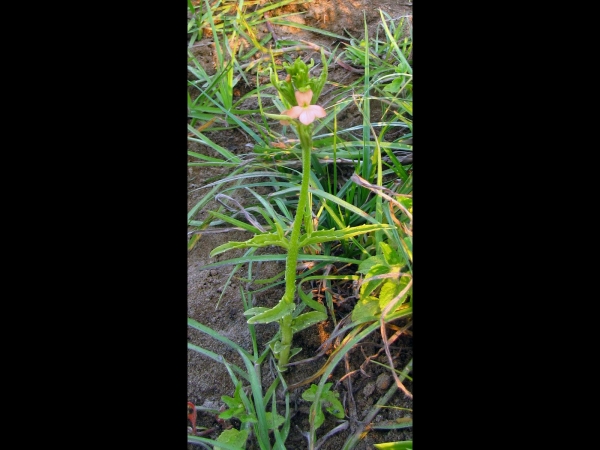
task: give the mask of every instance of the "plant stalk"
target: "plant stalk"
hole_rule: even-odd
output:
[[[296,271],[298,255],[300,248],[299,242],[304,215],[307,207],[312,145],[312,125],[304,125],[299,123],[297,127],[302,149],[302,180],[297,209],[289,242],[288,254],[286,259],[285,280],[285,292],[283,297],[286,303],[290,303],[294,302],[296,283]],[[288,362],[290,353],[293,334],[292,329],[292,314],[288,314],[282,318],[279,322],[281,333],[281,347],[279,358],[278,367],[280,371],[284,371]]]

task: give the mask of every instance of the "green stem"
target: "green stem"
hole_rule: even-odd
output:
[[[304,215],[307,207],[312,145],[312,126],[308,125],[298,124],[298,133],[300,138],[302,150],[302,181],[296,213],[290,238],[285,273],[285,292],[283,298],[285,302],[292,303],[294,300],[296,285],[296,270],[298,255],[300,248],[299,242]],[[281,348],[278,366],[280,371],[284,371],[289,359],[293,334],[292,329],[292,315],[288,314],[279,321],[281,333]]]

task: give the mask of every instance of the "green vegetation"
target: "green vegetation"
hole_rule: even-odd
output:
[[[251,307],[253,291],[239,290],[253,345],[253,353],[190,317],[187,325],[234,349],[245,364],[242,369],[211,351],[188,342],[188,348],[225,365],[236,391],[222,397],[227,409],[219,414],[221,419],[237,418],[241,428],[224,430],[216,441],[190,433],[187,441],[207,448],[244,449],[250,439],[260,449],[284,449],[290,430],[290,390],[296,387],[286,384],[286,367],[300,350],[292,346],[294,333],[328,319],[333,323],[339,340],[323,367],[309,380],[301,398],[312,403],[309,417],[310,429],[305,433],[309,450],[318,449],[330,434],[349,428],[342,405],[331,388],[330,374],[354,347],[374,333],[381,333],[393,383],[356,430],[347,439],[343,449],[354,449],[367,425],[398,389],[413,398],[402,382],[410,378],[412,360],[404,367],[395,367],[388,347],[401,331],[388,338],[385,329],[395,321],[410,319],[412,312],[412,39],[410,24],[403,18],[393,19],[380,10],[381,22],[371,39],[365,21],[363,37],[350,39],[289,21],[287,15],[273,12],[297,0],[286,0],[261,6],[255,1],[227,0],[188,2],[189,22],[188,139],[213,150],[213,156],[188,150],[190,167],[217,167],[227,173],[200,186],[204,195],[188,212],[189,237],[188,250],[195,246],[203,231],[228,226],[241,228],[254,234],[247,242],[229,242],[213,249],[211,256],[243,248],[243,257],[226,259],[201,267],[205,270],[226,266],[231,267],[230,279],[248,262],[246,278],[252,279],[253,265],[260,261],[286,261],[286,270],[270,280],[261,280],[265,289],[284,284],[286,293],[275,308]],[[348,42],[345,47],[328,49],[303,41],[275,40],[271,32],[259,39],[254,30],[267,23],[299,27]],[[236,154],[207,137],[207,133],[236,128],[253,141],[246,154]],[[349,317],[339,320],[331,293],[341,286],[354,287],[358,299]],[[214,42],[215,73],[208,74],[191,49],[209,32]],[[356,75],[346,84],[328,81],[328,68],[335,63],[352,68]],[[207,211],[211,200],[232,200],[242,190],[254,199],[233,211],[223,206]],[[255,328],[269,322],[277,322],[280,330],[264,348],[259,348]],[[277,364],[277,377],[264,393],[259,368],[273,357]],[[317,442],[316,433],[328,413],[342,423]],[[308,74],[313,64],[293,56],[299,52],[320,55],[320,75]],[[312,92],[304,110],[320,104],[325,110],[309,117],[301,115],[302,93]],[[324,301],[317,300],[301,286],[313,280],[323,286]],[[358,112],[358,122],[343,127],[340,117],[352,110]],[[378,448],[412,448],[412,441],[378,444]],[[284,248],[286,253],[256,253],[259,248],[268,250],[273,246]],[[297,274],[296,262],[311,262],[309,270]],[[248,92],[235,94],[237,87],[252,86]],[[204,220],[195,219],[200,211],[206,212]],[[331,267],[344,268],[332,276]],[[412,421],[399,425],[395,428],[412,426]],[[258,194],[266,186],[270,195]],[[350,178],[340,175],[351,170]]]

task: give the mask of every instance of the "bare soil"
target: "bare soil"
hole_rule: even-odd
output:
[[[261,288],[241,278],[245,267],[233,277],[231,283],[225,288],[233,267],[225,266],[210,270],[202,269],[208,264],[242,255],[242,251],[232,250],[212,258],[208,255],[215,247],[230,241],[244,241],[253,236],[249,232],[234,229],[222,232],[204,233],[188,255],[188,316],[220,333],[248,350],[252,348],[239,289],[256,290]],[[327,439],[322,446],[322,450],[339,450],[348,436],[393,382],[389,370],[367,359],[375,355],[374,360],[387,364],[378,330],[351,352],[348,361],[339,363],[330,380],[339,394],[351,426]],[[291,5],[271,12],[271,16],[297,11],[307,11],[303,16],[291,16],[298,22],[345,36],[363,37],[365,17],[371,35],[380,21],[379,8],[394,18],[412,15],[412,3],[400,0],[317,0],[302,5]],[[188,349],[188,400],[198,406],[219,409],[225,405],[221,399],[223,395],[233,396],[234,387],[224,365]],[[291,391],[292,427],[285,446],[289,449],[307,449],[307,442],[302,433],[309,431],[308,416],[309,403],[300,397],[309,384]],[[314,357],[334,326],[330,320],[294,335],[294,346],[304,349],[291,361],[297,361]],[[200,187],[226,174],[214,168],[189,168],[188,180],[188,208],[194,207],[206,192]],[[412,400],[398,390],[372,421],[373,425],[412,416]],[[391,430],[369,429],[355,449],[375,449],[373,444],[412,439],[412,428]],[[221,355],[228,361],[244,368],[243,363],[235,351],[204,334],[188,328],[189,342]],[[206,133],[211,140],[237,154],[248,153],[249,138],[238,129]],[[311,41],[328,49],[334,48],[335,39],[294,28],[273,26],[277,38]],[[290,367],[285,376],[289,385],[308,378],[319,370],[327,360],[327,354],[307,363]],[[412,357],[412,335],[409,329],[392,347],[396,368],[402,368]],[[199,411],[196,424],[199,430],[215,428],[214,432],[206,436],[216,440],[224,427],[240,425],[233,420],[224,424],[214,415]],[[205,36],[192,51],[208,73],[215,72],[210,36]],[[253,299],[255,306],[273,306],[281,299],[283,287],[256,292]],[[265,263],[254,268],[256,278],[267,279],[284,270],[284,262]],[[329,67],[329,82],[346,82],[357,75],[335,63]],[[276,324],[256,325],[259,347],[261,351],[278,329]],[[341,127],[360,125],[363,118],[351,111],[339,118]],[[326,415],[326,422],[317,430],[317,437],[321,437],[340,424],[337,418]],[[265,392],[274,379],[274,368],[269,364],[263,364],[262,380]],[[217,157],[210,148],[190,142],[189,150]],[[200,211],[196,218],[200,220],[217,207],[213,201]],[[338,319],[351,312],[351,303],[339,306]],[[318,52],[298,52],[305,60],[320,59]],[[240,204],[251,200],[236,190]],[[326,85],[322,95],[324,103],[328,101]],[[259,37],[268,32],[266,28],[257,30]],[[412,392],[411,383],[405,379],[405,386]]]

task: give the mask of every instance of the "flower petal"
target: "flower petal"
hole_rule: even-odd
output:
[[[312,100],[313,93],[312,90],[308,90],[305,92],[295,91],[295,97],[299,106],[302,107],[306,107],[310,105]]]
[[[304,125],[308,125],[314,121],[315,120],[315,116],[313,112],[308,109],[306,109],[299,117],[300,122],[304,124]]]
[[[299,116],[299,121],[305,125],[308,125],[314,121],[316,117],[320,118],[325,117],[326,113],[322,107],[318,105],[312,105],[304,109],[303,112]]]
[[[327,113],[326,112],[324,108],[319,105],[312,105],[307,109],[309,109],[313,112],[316,117],[321,118],[325,117]]]
[[[293,119],[294,119],[298,118],[303,111],[303,110],[304,109],[299,106],[295,106],[288,110],[282,113],[282,115],[286,115]]]

